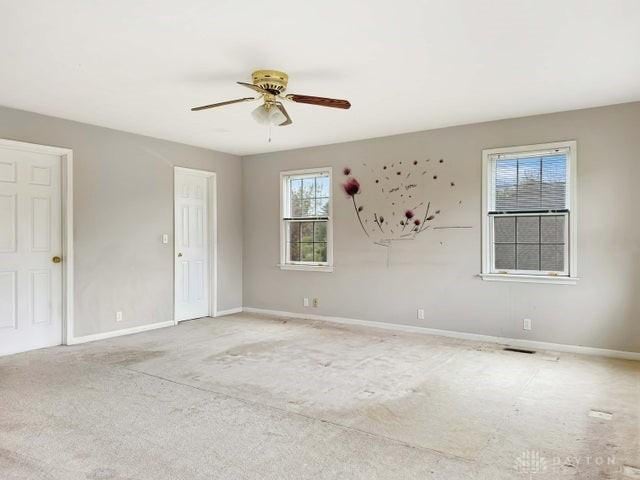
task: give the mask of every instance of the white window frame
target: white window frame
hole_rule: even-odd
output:
[[[333,176],[331,167],[319,167],[308,169],[284,171],[280,172],[280,262],[279,267],[283,270],[292,270],[326,272],[333,272]],[[320,263],[312,262],[287,262],[287,250],[286,223],[285,218],[290,210],[289,199],[289,178],[293,176],[298,177],[303,177],[307,176],[312,177],[320,174],[326,174],[329,178],[329,204],[327,226],[327,262]]]
[[[541,283],[570,284],[576,284],[578,280],[577,271],[577,224],[578,216],[577,193],[577,144],[574,140],[549,143],[488,149],[482,151],[482,269],[481,276],[483,280]],[[516,154],[537,153],[547,150],[553,151],[557,149],[568,149],[567,160],[567,176],[566,207],[570,213],[543,213],[543,215],[568,215],[569,221],[564,223],[567,230],[567,241],[565,255],[565,272],[534,272],[521,270],[495,271],[493,260],[493,216],[488,213],[494,210],[495,192],[495,177],[494,172],[495,162],[491,158],[497,154]],[[517,214],[522,216],[527,214]]]

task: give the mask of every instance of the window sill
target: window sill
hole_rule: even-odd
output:
[[[279,264],[278,267],[282,270],[293,270],[302,271],[323,272],[333,272],[334,267],[327,265],[314,265],[292,264]]]
[[[578,283],[579,278],[575,277],[557,276],[530,275],[512,274],[488,274],[484,273],[479,275],[483,280],[488,281],[513,282],[528,283],[560,284],[565,285],[574,285]]]

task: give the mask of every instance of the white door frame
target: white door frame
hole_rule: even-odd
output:
[[[67,345],[73,344],[74,318],[74,253],[73,228],[73,153],[72,149],[23,142],[5,139],[0,139],[0,148],[55,155],[61,157],[61,187],[62,223],[61,227],[62,235],[62,328],[61,336],[62,344]]]
[[[176,225],[175,208],[176,193],[175,190],[175,172],[181,172],[200,175],[208,178],[208,239],[209,243],[208,247],[209,259],[209,316],[214,317],[218,316],[217,306],[218,304],[217,293],[218,289],[217,274],[218,269],[217,246],[218,233],[217,222],[217,178],[216,173],[211,171],[174,166],[173,199],[173,210],[174,214],[173,229],[173,243],[174,247],[173,262],[173,302],[174,324],[178,324],[176,312],[176,302],[175,289],[176,275],[175,262],[178,251],[175,236]]]

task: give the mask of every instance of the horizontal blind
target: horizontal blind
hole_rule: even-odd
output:
[[[550,152],[524,153],[517,156],[513,155],[506,156],[496,155],[492,158],[495,163],[495,196],[494,203],[496,211],[503,212],[561,210],[566,208],[567,176],[567,151],[558,150]]]

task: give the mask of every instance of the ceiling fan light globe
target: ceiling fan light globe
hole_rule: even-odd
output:
[[[265,105],[260,105],[251,112],[252,116],[257,123],[264,125],[270,125],[270,113],[265,107]]]
[[[287,117],[277,108],[271,108],[269,112],[269,118],[271,125],[276,126],[277,126],[287,121]]]

